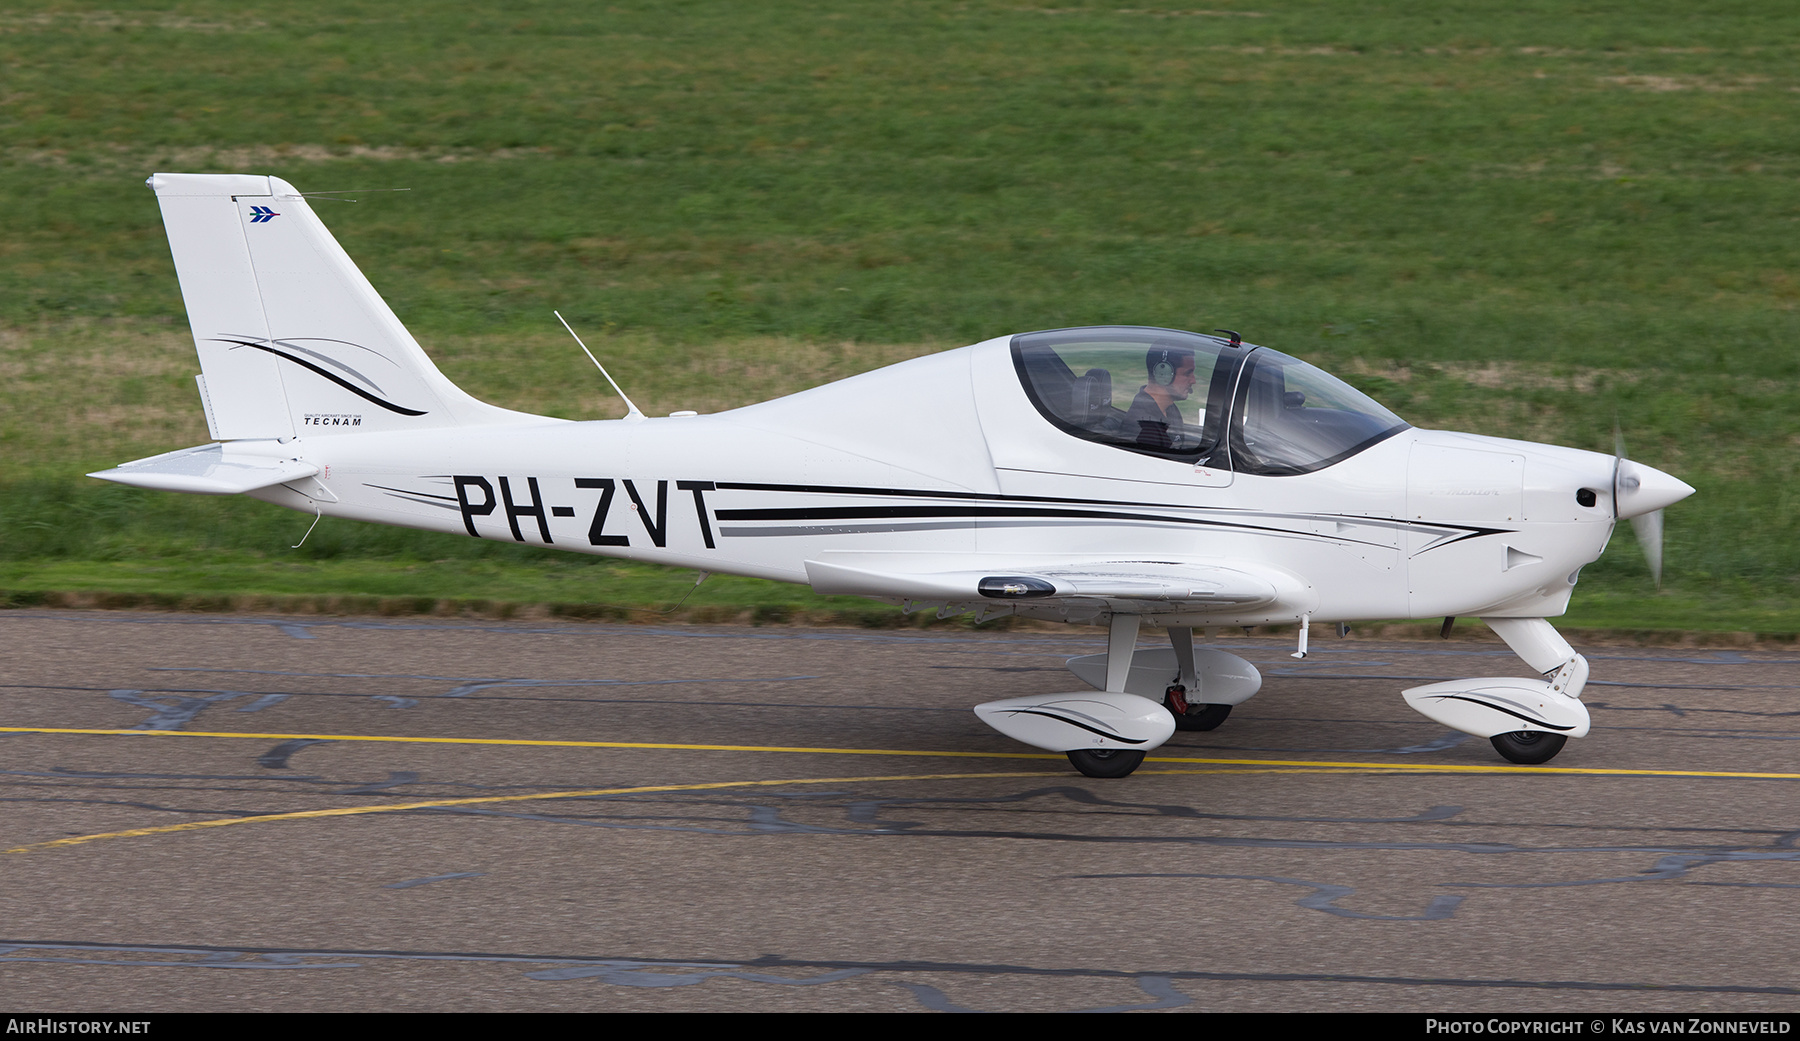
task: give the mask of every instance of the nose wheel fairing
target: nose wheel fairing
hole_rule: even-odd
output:
[[[1568,737],[1586,737],[1590,724],[1589,712],[1583,702],[1554,690],[1551,681],[1509,677],[1486,677],[1443,682],[1406,689],[1402,694],[1409,705],[1422,714],[1446,726],[1479,737],[1492,738],[1500,734],[1518,732],[1543,732]]]

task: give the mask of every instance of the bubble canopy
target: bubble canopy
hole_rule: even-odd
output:
[[[1283,476],[1312,472],[1333,465],[1409,427],[1403,420],[1361,392],[1316,367],[1272,349],[1246,344],[1235,347],[1222,338],[1160,328],[1108,326],[1045,331],[1016,335],[1010,344],[1015,367],[1030,401],[1049,422],[1066,434],[1133,452],[1247,474]]]

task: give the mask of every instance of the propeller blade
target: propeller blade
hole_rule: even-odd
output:
[[[1659,509],[1630,518],[1630,521],[1637,539],[1646,556],[1647,561],[1657,588],[1661,587],[1663,544],[1663,511]]]
[[[1657,589],[1661,587],[1663,556],[1663,507],[1693,494],[1694,488],[1663,472],[1631,462],[1627,457],[1622,432],[1615,421],[1614,519],[1630,519],[1636,538],[1644,552]]]

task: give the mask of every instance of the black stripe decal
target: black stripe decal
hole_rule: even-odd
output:
[[[1012,709],[1010,715],[1027,714],[1043,716],[1113,740],[1131,744],[1147,744],[1147,739],[1132,739],[1121,736],[1115,732],[1105,731],[1058,714],[1040,709]]]
[[[455,497],[392,487],[388,486],[375,485],[371,483],[365,483],[365,486],[385,491],[443,500],[452,503],[458,502]]]
[[[424,505],[428,505],[453,511],[460,510],[457,505],[412,496],[396,492],[386,492],[389,496]]]
[[[1101,510],[996,506],[941,506],[920,506],[804,507],[718,510],[715,514],[720,521],[818,521],[914,518],[947,520],[951,518],[982,518],[1015,520],[1033,518],[1116,521],[1228,529],[1268,533],[1281,536],[1363,544],[1392,549],[1396,548],[1362,541],[1243,522]]]
[[[970,492],[847,486],[801,485],[720,481],[716,486],[721,489],[809,494],[852,495],[930,499],[955,499],[1006,502],[1155,508],[1159,505],[1121,500],[1086,500],[1054,497],[993,494]],[[1463,533],[1429,548],[1433,549],[1466,539],[1497,534],[1512,534],[1514,529],[1485,528],[1445,522],[1410,522],[1391,518],[1322,514],[1317,519],[1344,519],[1357,524],[1392,527],[1402,530],[1431,527]],[[1350,542],[1382,548],[1399,548],[1340,536],[1318,536],[1311,533],[1238,521],[1156,517],[1160,521],[1323,538],[1336,542]],[[1256,513],[1230,507],[1179,507],[1217,513]],[[1117,519],[1128,515],[1109,513],[1094,513],[1077,515]],[[746,513],[751,511],[720,511],[721,519],[727,513]],[[940,515],[959,515],[946,508]],[[874,517],[882,514],[866,513],[857,516]],[[1078,514],[1041,514],[1048,516],[1069,516]],[[756,519],[741,515],[738,519]]]
[[[316,365],[264,344],[250,341],[220,338],[218,342],[234,343],[240,346],[252,347],[297,364],[368,401],[392,412],[408,416],[419,416],[427,414],[425,411],[409,409],[382,399],[365,391],[340,377],[333,374]]]
[[[1103,511],[985,506],[866,506],[862,507],[814,507],[717,510],[718,520],[829,520],[895,518],[1006,517],[1025,516],[1090,517],[1116,519],[1145,519],[1144,515]],[[1178,518],[1153,518],[1160,520],[1174,520]]]
[[[719,533],[727,537],[778,537],[949,530],[966,530],[977,526],[978,521],[964,520],[962,521],[874,523],[860,524],[839,524],[808,526],[768,526],[756,527],[720,526]]]
[[[1574,730],[1575,726],[1559,726],[1538,718],[1534,718],[1498,705],[1475,698],[1461,695],[1441,695],[1438,700],[1460,700],[1479,705],[1514,717],[1533,724],[1555,730],[1563,731]]]

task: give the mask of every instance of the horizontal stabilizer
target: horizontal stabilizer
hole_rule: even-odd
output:
[[[142,488],[203,494],[236,494],[310,477],[321,472],[318,466],[292,459],[264,457],[230,452],[225,445],[210,444],[154,456],[93,473],[87,476]]]

